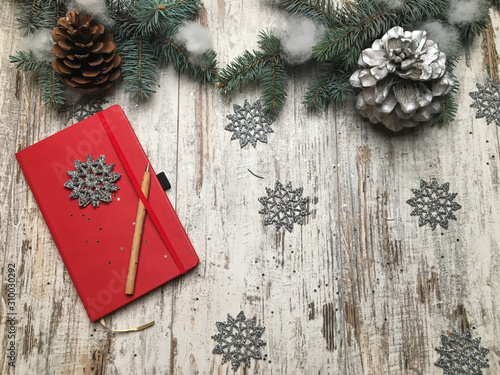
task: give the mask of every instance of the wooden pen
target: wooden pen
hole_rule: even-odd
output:
[[[138,265],[139,254],[141,245],[146,211],[145,207],[140,198],[139,200],[136,217],[130,257],[129,266],[126,283],[125,294],[129,295],[133,295],[135,287],[135,283]],[[149,193],[150,179],[149,162],[144,173],[141,188],[142,192],[147,200]]]

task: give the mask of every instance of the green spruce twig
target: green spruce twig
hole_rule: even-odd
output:
[[[166,31],[162,34],[156,34],[153,43],[155,54],[161,63],[165,65],[172,63],[175,69],[182,73],[186,73],[198,82],[203,83],[215,82],[218,72],[216,66],[216,53],[213,51],[208,51],[200,55],[190,55],[186,48],[181,44],[175,41],[174,37]]]
[[[153,48],[145,41],[142,36],[137,36],[123,41],[119,45],[119,52],[122,57],[127,56],[123,60],[121,66],[121,74],[123,78],[125,86],[125,91],[131,93],[133,98],[137,100],[145,100],[149,99],[150,95],[155,92],[154,87],[156,83],[156,68],[158,61]]]
[[[261,81],[263,91],[262,96],[263,107],[268,111],[280,111],[283,107],[285,102],[288,79],[287,67],[283,58],[283,52],[280,40],[269,31],[260,31],[258,44],[262,51],[246,51],[219,73],[219,83],[218,87],[222,93],[227,93],[233,90],[242,84],[252,82],[257,80]]]
[[[489,2],[491,5],[492,6],[498,8],[496,9],[500,9],[500,0],[489,0]]]
[[[326,0],[280,0],[280,6],[292,15],[308,18],[312,20],[325,25],[329,25],[334,17],[334,11],[335,9],[330,1]]]
[[[184,20],[192,18],[200,11],[202,4],[197,0],[179,0],[175,2],[167,2],[163,0],[141,0],[136,3],[131,13],[132,17],[137,21],[137,32],[144,36],[148,36],[157,33],[167,25],[176,29],[179,24]]]
[[[65,87],[62,83],[59,76],[52,68],[51,61],[39,60],[33,51],[30,50],[26,52],[22,51],[17,51],[15,55],[9,57],[11,63],[15,64],[16,68],[23,71],[32,73],[37,77],[37,81],[40,87],[43,103],[53,107],[61,107],[66,101],[64,94]]]
[[[307,93],[305,94],[303,103],[307,105],[310,108],[318,108],[323,107],[326,102],[331,99],[338,101],[344,101],[349,95],[353,94],[353,90],[349,80],[350,74],[340,70],[332,63],[325,63],[320,66],[319,73],[309,84]]]
[[[48,64],[50,65],[50,61],[47,61],[38,59],[34,52],[31,50],[27,51],[16,51],[16,54],[9,57],[11,63],[15,64],[16,68],[25,71],[38,71],[42,68]]]
[[[41,29],[52,29],[57,23],[58,18],[62,16],[66,13],[67,5],[68,1],[58,0],[22,0],[18,6],[16,20],[23,35],[30,35]]]
[[[64,95],[65,89],[66,88],[62,82],[57,72],[55,72],[49,63],[40,69],[38,77],[38,81],[42,95],[42,99],[43,103],[52,107],[59,108],[66,103],[66,99]]]

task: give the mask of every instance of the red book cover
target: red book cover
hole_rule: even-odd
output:
[[[16,156],[59,251],[91,321],[98,319],[165,283],[197,265],[199,261],[194,249],[152,167],[148,202],[150,206],[144,225],[134,295],[125,295],[125,288],[139,195],[135,187],[140,187],[144,172],[149,161],[121,107],[115,105],[61,131],[17,153]],[[94,161],[103,155],[106,165],[115,164],[112,171],[122,175],[114,183],[119,189],[111,193],[111,202],[101,202],[97,208],[90,204],[84,207],[79,207],[79,199],[69,198],[72,191],[63,185],[70,179],[68,171],[75,171],[75,159],[85,164],[89,155]]]

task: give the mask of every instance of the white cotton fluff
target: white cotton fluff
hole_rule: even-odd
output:
[[[209,30],[196,22],[190,21],[183,21],[174,37],[175,40],[185,45],[189,53],[195,55],[200,55],[212,49],[213,49],[213,40]]]
[[[293,18],[288,21],[287,30],[277,31],[277,36],[281,41],[284,54],[284,58],[289,64],[294,65],[302,64],[312,58],[312,49],[322,38],[326,30],[324,26],[319,25],[308,19],[304,18]]]
[[[436,20],[432,20],[421,24],[415,28],[417,29],[426,31],[428,39],[435,41],[439,46],[440,50],[445,53],[450,54],[455,53],[461,48],[459,32],[454,26],[450,25],[443,24],[442,22]]]
[[[112,27],[114,23],[107,8],[105,0],[72,0],[68,5],[68,10],[75,9],[82,13],[88,13],[92,15],[94,20],[102,24],[106,27]]]
[[[488,5],[485,0],[450,0],[449,7],[446,16],[448,20],[451,24],[458,24],[472,22],[481,20],[484,16],[488,9]]]
[[[27,37],[23,41],[23,46],[22,50],[26,51],[30,50],[34,52],[38,59],[43,60],[53,60],[54,56],[51,51],[52,46],[54,43],[51,36],[51,30],[46,29],[42,29]]]
[[[382,1],[389,9],[393,10],[398,9],[402,9],[404,5],[404,0],[382,0]]]

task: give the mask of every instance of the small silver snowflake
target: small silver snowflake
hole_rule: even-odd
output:
[[[481,368],[489,367],[488,361],[484,359],[490,350],[480,347],[481,338],[473,339],[468,328],[463,334],[453,332],[451,336],[445,334],[441,335],[441,343],[443,346],[434,349],[441,355],[435,364],[443,369],[445,375],[483,375]]]
[[[108,103],[108,100],[103,98],[93,98],[95,99],[90,99],[85,102],[66,106],[64,109],[68,112],[68,119],[73,120],[78,122],[83,120],[91,116],[104,109],[103,106]]]
[[[265,215],[264,222],[265,225],[275,225],[277,231],[284,227],[290,232],[293,230],[293,223],[303,225],[302,217],[309,215],[308,204],[310,198],[302,198],[303,188],[293,189],[290,181],[285,188],[280,181],[276,181],[275,189],[266,188],[267,196],[258,198],[260,202],[264,207],[258,212]]]
[[[75,171],[66,171],[71,179],[64,183],[64,187],[73,190],[68,198],[77,199],[80,207],[86,207],[89,203],[94,207],[99,207],[100,202],[104,202],[108,203],[112,201],[112,193],[120,189],[114,184],[122,175],[113,171],[115,164],[106,165],[105,155],[101,155],[95,161],[89,154],[85,163],[79,160],[74,161]]]
[[[256,327],[256,317],[247,321],[243,311],[240,311],[235,320],[229,313],[227,317],[227,322],[216,322],[216,326],[219,332],[212,337],[217,343],[216,347],[212,350],[214,354],[222,354],[222,364],[231,361],[232,368],[236,371],[242,363],[248,367],[251,365],[250,358],[258,359],[262,359],[262,354],[259,348],[267,344],[260,339],[265,329],[264,327]]]
[[[476,114],[476,118],[486,118],[487,124],[490,124],[494,120],[497,125],[500,126],[500,86],[498,83],[494,83],[489,77],[483,85],[476,83],[478,91],[469,93],[474,102],[469,106],[477,109]]]
[[[423,180],[420,181],[420,189],[411,189],[415,196],[406,202],[415,209],[409,214],[412,216],[419,216],[419,226],[423,226],[429,224],[434,231],[438,224],[444,229],[448,229],[448,220],[457,220],[453,212],[461,208],[459,204],[453,201],[457,194],[455,193],[449,193],[449,183],[439,185],[435,179],[430,184]]]
[[[246,99],[243,107],[237,104],[233,104],[234,114],[227,115],[227,118],[232,121],[226,125],[225,130],[232,131],[233,133],[231,140],[239,139],[241,149],[249,143],[256,148],[257,141],[267,143],[267,134],[274,132],[270,126],[275,120],[263,109],[259,100],[250,106],[250,105]]]

